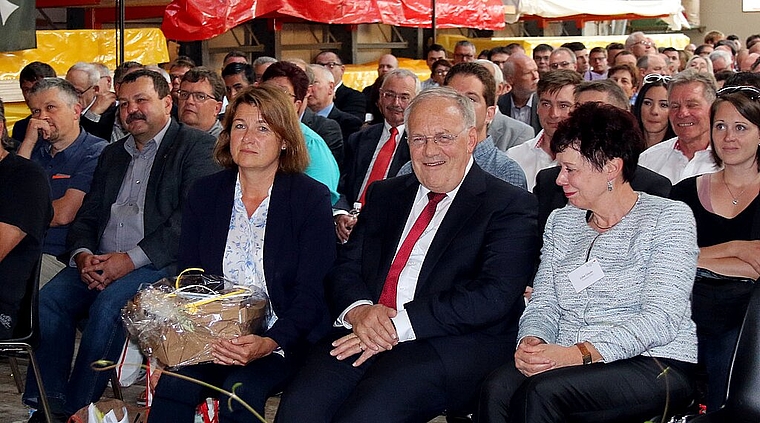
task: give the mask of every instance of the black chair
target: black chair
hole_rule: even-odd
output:
[[[40,258],[26,283],[25,294],[20,307],[18,321],[14,331],[14,338],[0,340],[0,352],[13,354],[24,353],[28,356],[31,369],[35,375],[40,396],[40,406],[47,422],[52,423],[49,406],[36,359],[33,350],[39,342],[38,294],[39,290],[39,279],[41,262]],[[23,386],[19,379],[19,371],[15,355],[9,355],[10,360],[18,390],[23,390]]]
[[[739,423],[760,422],[760,290],[754,289],[746,312],[735,351],[729,376],[729,383],[727,395],[724,405],[719,409],[688,421],[692,423],[711,423],[726,422]]]

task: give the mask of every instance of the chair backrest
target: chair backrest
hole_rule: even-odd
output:
[[[40,257],[37,261],[29,277],[26,282],[26,287],[24,296],[19,306],[18,317],[14,330],[13,339],[3,341],[10,341],[23,342],[35,347],[39,339],[39,319],[38,312],[39,284],[41,264],[41,253]]]
[[[760,293],[760,289],[755,288],[752,293],[739,336],[730,372],[726,406],[739,412],[750,421],[760,421]]]

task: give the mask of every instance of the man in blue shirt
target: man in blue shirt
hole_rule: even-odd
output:
[[[41,280],[43,285],[65,266],[55,257],[64,253],[68,229],[81,205],[85,195],[89,190],[97,160],[107,141],[90,134],[80,127],[80,116],[82,108],[79,102],[79,96],[74,86],[66,80],[58,78],[48,78],[38,81],[28,92],[28,103],[32,114],[24,137],[18,149],[18,154],[33,161],[42,166],[46,173],[50,184],[54,211],[54,216],[44,241]]]

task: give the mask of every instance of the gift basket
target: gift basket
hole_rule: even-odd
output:
[[[241,335],[261,333],[270,311],[266,294],[256,287],[234,285],[223,277],[204,274],[202,269],[187,269],[175,278],[165,278],[139,291],[122,310],[122,317],[125,327],[131,336],[137,340],[146,355],[154,357],[166,366],[177,367],[212,361],[211,344],[220,339],[230,339]],[[187,273],[191,271],[199,271],[202,273]]]

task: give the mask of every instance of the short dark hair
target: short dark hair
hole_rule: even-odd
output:
[[[544,93],[556,93],[564,87],[568,85],[578,86],[583,80],[580,74],[575,71],[567,69],[559,69],[547,72],[540,77],[537,86],[537,94],[539,97]]]
[[[250,64],[246,63],[233,62],[227,65],[222,71],[222,78],[239,74],[242,74],[248,83],[249,84],[254,84],[254,72],[253,68]]]
[[[426,57],[429,52],[434,51],[441,52],[441,51],[445,52],[446,51],[444,47],[441,45],[436,43],[432,43],[427,49],[425,56]]]
[[[210,84],[215,98],[218,101],[222,101],[225,95],[225,88],[224,83],[217,73],[203,66],[199,66],[191,69],[183,75],[181,82],[187,81],[193,83],[199,82],[205,80]]]
[[[741,91],[738,91],[719,95],[712,104],[710,111],[710,121],[711,127],[714,125],[715,115],[720,105],[726,102],[730,103],[738,112],[752,124],[760,128],[760,101]],[[715,147],[711,130],[711,156],[718,167],[722,166],[723,162],[719,156]],[[760,146],[758,146],[758,150],[755,157],[756,164],[759,172],[760,170]]]
[[[623,43],[615,42],[611,42],[613,43],[609,43],[605,48],[607,51],[612,50],[625,50],[625,47]]]
[[[335,55],[341,65],[345,63],[344,62],[340,55],[339,50],[329,49],[328,50],[324,50],[320,51],[317,55],[315,55],[313,60],[311,62],[316,63],[316,58],[323,54],[327,53],[331,53]]]
[[[19,75],[19,82],[35,82],[40,79],[57,76],[55,70],[48,64],[43,62],[35,61],[24,66]]]
[[[760,89],[760,74],[751,72],[745,72],[737,72],[733,73],[726,79],[723,87],[738,86],[753,86]]]
[[[635,56],[631,51],[627,50],[622,50],[615,55],[614,59],[615,59],[620,56],[630,55],[635,57]]]
[[[135,61],[125,61],[114,70],[114,75],[113,80],[115,84],[120,84],[124,76],[129,70],[137,68],[144,68],[143,64]]]
[[[191,69],[197,66],[196,65],[196,64],[190,57],[182,55],[184,56],[178,56],[170,65],[170,69],[176,67],[186,67]]]
[[[121,85],[136,82],[139,78],[144,77],[150,78],[152,80],[154,89],[158,95],[159,98],[164,98],[170,95],[170,89],[169,84],[164,77],[160,73],[146,69],[139,69],[139,70],[126,74],[122,79]]]
[[[645,145],[645,141],[633,115],[629,112],[607,104],[587,103],[577,107],[567,118],[560,123],[552,138],[550,146],[553,153],[557,154],[569,148],[576,149],[596,170],[601,171],[606,163],[615,158],[619,158],[623,161],[622,176],[626,182],[631,180],[637,167],[639,156]]]
[[[666,47],[662,49],[663,54],[665,52],[678,52],[678,50],[676,48],[672,47]]]
[[[497,46],[490,50],[488,54],[488,60],[492,60],[491,59],[494,54],[502,53],[503,54],[512,55],[509,51],[506,46]]]
[[[611,67],[608,71],[608,78],[614,74],[620,71],[624,71],[628,72],[631,76],[631,81],[633,86],[636,87],[638,86],[639,78],[639,74],[633,66],[627,63]]]
[[[554,49],[551,45],[543,43],[542,43],[533,48],[533,53],[540,52],[552,52]]]
[[[457,75],[471,75],[477,78],[483,85],[483,90],[482,94],[487,106],[494,106],[496,103],[496,85],[495,80],[491,72],[482,65],[475,62],[464,62],[455,65],[450,69],[444,80],[444,86],[448,86],[451,79]]]
[[[247,54],[239,50],[232,50],[225,55],[223,59],[223,62],[233,57],[240,57],[246,59],[246,63],[248,59]]]
[[[748,49],[752,47],[753,45],[759,41],[760,41],[760,34],[753,34],[749,36],[748,36],[745,43],[745,47]]]
[[[512,42],[505,47],[507,51],[508,54],[513,54],[517,51],[520,50],[524,51],[524,50],[523,46],[519,43],[515,42]]]
[[[608,53],[606,49],[602,47],[595,47],[590,50],[589,54],[600,53],[604,53],[605,57],[607,57]]]
[[[729,70],[723,70],[714,74],[716,81],[725,81],[736,72]]]
[[[309,84],[309,80],[306,72],[296,65],[290,62],[283,61],[279,61],[269,66],[262,76],[262,81],[267,81],[273,78],[280,77],[286,77],[293,87],[296,100],[304,100],[308,90]]]
[[[569,49],[574,52],[580,51],[586,49],[586,46],[581,42],[568,42],[561,45],[561,46]]]
[[[710,48],[714,49],[714,46],[711,44],[702,44],[695,49],[694,54],[695,55],[701,55],[704,50],[708,48]]]
[[[306,168],[309,162],[309,156],[306,148],[303,134],[300,128],[300,121],[289,97],[278,88],[264,84],[259,86],[249,86],[242,90],[231,102],[225,114],[222,131],[215,146],[214,155],[215,160],[223,167],[230,169],[237,169],[237,164],[233,161],[230,149],[230,134],[236,113],[240,105],[247,104],[258,108],[262,119],[268,124],[284,145],[285,149],[281,150],[278,170],[287,173],[302,173]]]
[[[575,93],[576,98],[580,93],[590,91],[606,93],[611,104],[624,110],[629,110],[630,105],[627,95],[623,92],[622,88],[613,81],[609,79],[601,79],[603,80],[584,81],[576,86]]]

